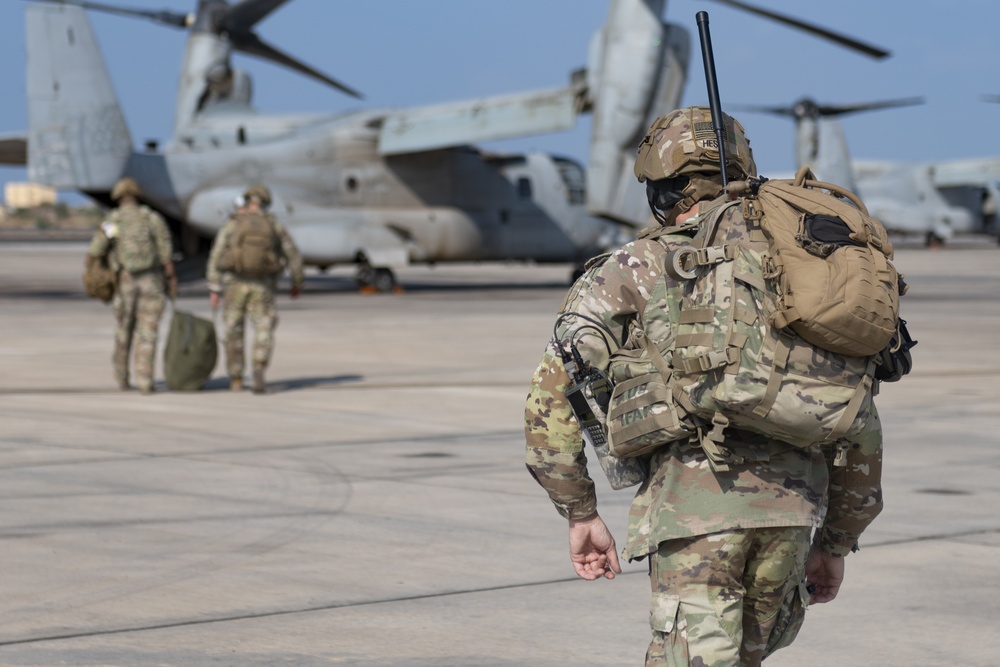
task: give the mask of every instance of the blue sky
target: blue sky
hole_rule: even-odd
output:
[[[665,18],[691,29],[696,44],[695,13],[709,11],[723,104],[789,104],[804,96],[835,104],[917,96],[928,98],[924,106],[854,115],[843,120],[851,152],[858,158],[917,161],[1000,156],[1000,105],[980,102],[980,94],[1000,94],[1000,4],[992,0],[839,0],[821,3],[786,0],[759,0],[759,5],[812,21],[891,50],[892,58],[877,62],[820,40],[704,0],[668,0]],[[254,76],[256,107],[262,112],[320,112],[430,104],[563,85],[572,70],[585,65],[590,37],[607,16],[605,0],[362,0],[293,0],[258,26],[258,33],[266,40],[364,93],[361,103],[298,75],[248,57],[237,56],[236,65]],[[171,128],[176,83],[184,45],[184,33],[143,21],[91,13],[91,19],[135,140],[167,139]],[[0,105],[0,134],[23,132],[27,128],[24,73],[24,1],[0,0],[0,82],[5,104]],[[746,112],[734,113],[746,126],[762,174],[784,173],[794,167],[793,124],[788,120]],[[583,117],[574,131],[493,143],[490,148],[509,151],[540,150],[586,160],[589,124]],[[707,102],[699,54],[694,54],[684,105]],[[124,6],[190,11],[197,0],[125,0]],[[24,170],[0,168],[0,182],[25,179]]]

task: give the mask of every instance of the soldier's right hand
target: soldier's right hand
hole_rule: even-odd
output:
[[[221,297],[219,293],[214,291],[210,291],[210,304],[213,310],[217,309],[221,302]]]

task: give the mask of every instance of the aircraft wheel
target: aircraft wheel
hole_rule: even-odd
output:
[[[926,238],[926,246],[929,248],[935,249],[943,247],[944,243],[944,239],[939,236],[932,231],[927,233]]]
[[[370,285],[380,292],[392,292],[396,286],[396,280],[394,274],[390,269],[381,268],[374,269],[372,279]]]

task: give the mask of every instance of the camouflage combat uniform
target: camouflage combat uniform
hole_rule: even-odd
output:
[[[169,231],[162,217],[145,206],[125,203],[111,212],[91,241],[87,254],[96,258],[108,257],[110,267],[117,272],[118,284],[111,304],[117,321],[113,359],[114,377],[121,388],[129,387],[129,358],[134,340],[135,346],[134,371],[138,388],[143,391],[152,391],[159,322],[164,311],[167,297],[167,280],[163,269],[171,263],[172,249]],[[135,234],[136,242],[123,249],[118,242],[127,226],[143,226],[147,232]],[[144,271],[129,271],[132,266],[149,266]]]
[[[275,251],[291,274],[294,289],[301,288],[304,278],[302,258],[286,229],[269,214],[247,212],[234,214],[214,240],[207,267],[207,278],[211,291],[223,293],[223,317],[225,328],[225,345],[228,375],[232,378],[242,378],[244,370],[245,321],[248,317],[254,327],[254,342],[252,352],[252,362],[255,369],[265,369],[270,361],[274,344],[274,333],[278,320],[275,298],[275,292],[280,272],[268,276],[252,277],[225,270],[220,267],[223,254],[228,247],[241,215],[266,215],[274,225],[275,237]]]
[[[724,447],[749,459],[726,470],[714,470],[697,441],[675,441],[654,451],[649,459],[650,472],[631,505],[624,556],[630,560],[650,557],[652,642],[647,653],[647,665],[702,665],[709,667],[757,665],[766,654],[790,642],[799,627],[807,598],[802,581],[812,528],[817,528],[813,543],[829,556],[845,556],[881,509],[881,430],[873,407],[868,429],[852,441],[846,467],[833,467],[833,451],[797,448],[748,432],[728,431]],[[535,374],[526,407],[527,467],[565,518],[585,519],[597,511],[594,485],[587,473],[582,437],[565,396],[570,380],[554,339],[549,344]],[[642,238],[617,250],[604,262],[592,267],[570,290],[560,311],[580,313],[603,325],[618,344],[625,339],[629,321],[637,318],[653,340],[661,340],[668,319],[663,312],[677,304],[649,302],[655,282],[665,280],[665,247],[655,240]],[[576,346],[585,361],[606,372],[610,354],[601,335],[576,335]],[[555,335],[562,341],[583,320],[562,320]],[[738,206],[729,208],[725,216],[739,216]]]

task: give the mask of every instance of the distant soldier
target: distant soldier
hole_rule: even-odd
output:
[[[123,178],[114,185],[110,196],[118,205],[109,215],[91,241],[86,260],[88,267],[93,263],[104,261],[117,273],[117,288],[112,303],[117,323],[113,356],[114,376],[121,390],[129,389],[129,362],[131,347],[135,343],[134,365],[136,385],[144,395],[154,392],[153,379],[159,322],[163,313],[167,296],[176,296],[177,282],[172,258],[172,247],[169,231],[162,217],[137,201],[143,192],[132,178]]]
[[[248,317],[254,326],[253,365],[253,392],[259,394],[266,393],[265,373],[273,350],[273,336],[278,320],[274,294],[279,278],[287,268],[292,277],[291,298],[298,298],[304,281],[302,258],[288,233],[267,210],[272,200],[267,186],[256,184],[245,191],[243,206],[239,206],[215,239],[208,262],[207,276],[213,310],[222,302],[225,327],[225,346],[230,387],[235,392],[243,389],[245,321]]]

